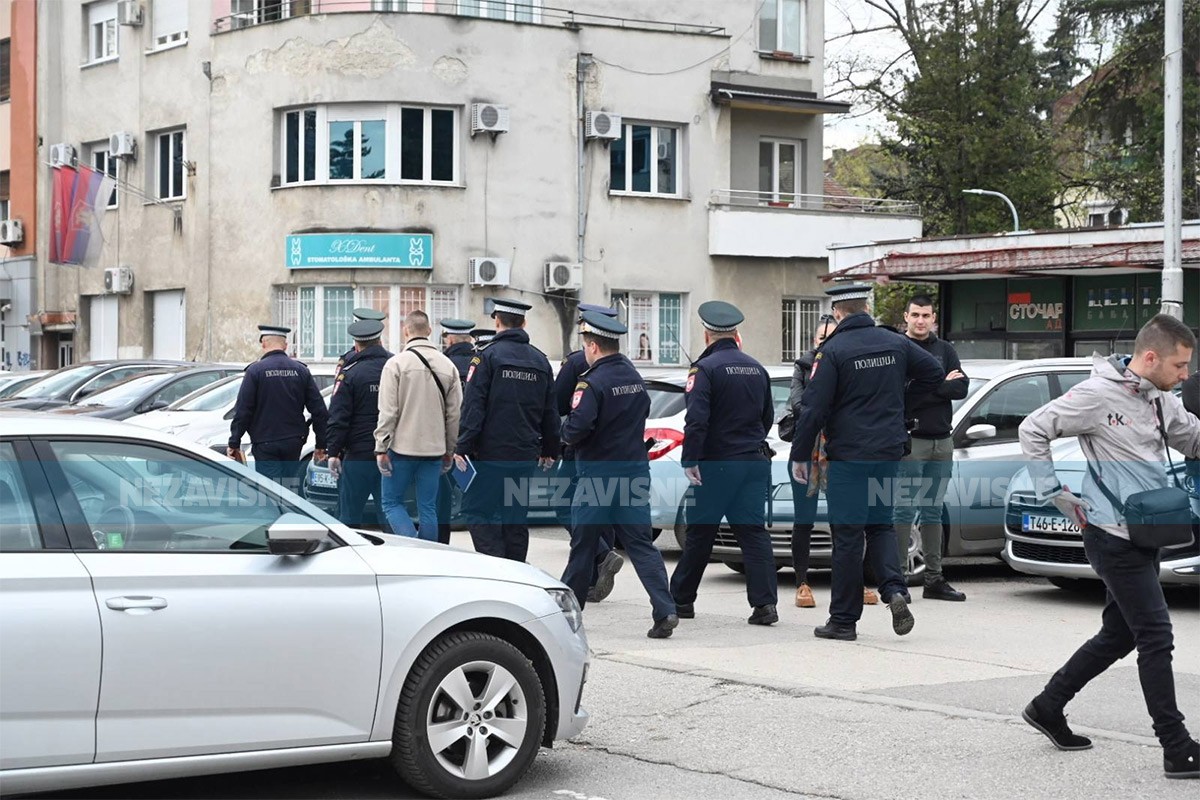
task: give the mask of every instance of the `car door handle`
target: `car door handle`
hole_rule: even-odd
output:
[[[151,611],[160,610],[167,607],[167,602],[164,598],[147,596],[123,596],[106,599],[106,606],[112,610],[146,613]]]

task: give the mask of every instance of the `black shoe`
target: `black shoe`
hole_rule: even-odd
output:
[[[1029,724],[1049,738],[1057,749],[1065,751],[1087,750],[1093,746],[1089,738],[1073,733],[1067,724],[1065,715],[1060,711],[1039,709],[1036,699],[1026,706],[1021,717]]]
[[[908,607],[910,601],[907,595],[896,594],[889,600],[887,605],[892,615],[893,630],[898,635],[902,636],[908,634],[913,629],[915,622],[912,612]]]
[[[777,623],[779,618],[777,612],[776,605],[771,604],[754,607],[752,613],[748,619],[748,623],[754,625],[771,625]]]
[[[588,591],[588,602],[598,602],[604,600],[613,591],[615,584],[614,578],[623,566],[625,560],[614,550],[608,553],[598,569],[598,575],[595,585]]]
[[[925,585],[922,594],[923,598],[928,599],[951,601],[965,601],[966,595],[962,592],[956,590],[943,578],[940,577]]]
[[[672,634],[673,630],[679,625],[679,616],[672,614],[660,620],[656,621],[651,629],[647,633],[648,638],[659,639],[669,638]]]
[[[836,623],[830,618],[825,625],[814,628],[814,636],[819,638],[848,641],[854,641],[857,637],[855,625],[847,625]]]
[[[677,616],[681,619],[691,619],[695,618],[695,612],[693,603],[686,604],[676,603],[677,611]]]
[[[1193,739],[1181,749],[1168,752],[1164,751],[1164,773],[1167,778],[1178,779],[1195,779],[1200,778],[1200,743]]]

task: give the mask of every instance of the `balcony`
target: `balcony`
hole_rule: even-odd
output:
[[[776,258],[827,258],[829,244],[914,238],[922,236],[922,219],[919,205],[913,202],[842,195],[789,194],[739,190],[714,190],[709,199],[709,254],[716,256],[742,256]]]

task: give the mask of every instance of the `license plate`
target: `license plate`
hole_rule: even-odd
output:
[[[1059,533],[1080,533],[1080,527],[1064,517],[1024,514],[1022,521],[1022,530],[1026,532]]]
[[[314,487],[327,488],[337,488],[337,482],[332,473],[327,471],[313,471],[310,475],[311,483]]]

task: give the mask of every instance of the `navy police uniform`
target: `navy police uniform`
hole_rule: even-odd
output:
[[[693,487],[693,505],[689,511],[685,547],[671,579],[671,591],[684,616],[689,616],[722,519],[727,519],[743,554],[746,571],[748,600],[754,611],[749,621],[754,624],[771,624],[776,621],[777,583],[773,551],[765,526],[765,512],[771,480],[770,452],[765,442],[775,416],[768,372],[759,362],[742,351],[734,338],[723,337],[714,339],[691,368],[687,379],[685,428],[682,453],[683,467],[699,467],[701,483]],[[699,307],[700,318],[709,331],[734,334],[744,317],[732,304],[710,300]]]
[[[374,452],[380,377],[384,366],[392,354],[380,345],[372,345],[357,351],[336,377],[337,390],[331,399],[327,438],[328,457],[341,459],[341,473],[338,479],[339,499],[338,518],[347,525],[360,526],[366,523],[364,511],[368,497],[375,500],[375,515],[371,522],[385,528],[386,523],[381,507],[381,482]],[[360,342],[378,339],[383,329],[382,321],[364,320],[348,326],[351,337]]]
[[[552,397],[553,372],[545,355],[532,345],[524,328],[509,328],[497,333],[494,340],[473,358],[466,382],[456,454],[471,457],[477,472],[473,483],[463,499],[463,509],[476,551],[524,562],[528,548],[528,484],[538,457],[555,458],[559,444],[559,420]],[[509,300],[495,300],[495,311],[523,316],[532,306]]]
[[[325,450],[328,409],[306,365],[291,358],[282,350],[273,350],[263,354],[260,359],[247,367],[235,404],[228,447],[239,450],[242,437],[248,431],[253,448],[255,469],[294,491],[299,491],[301,472],[300,456],[307,436],[310,422],[304,416],[305,408],[309,412],[318,450]],[[259,326],[260,340],[266,336],[286,336],[291,329],[277,326]]]
[[[471,336],[475,341],[474,352],[479,353],[495,339],[496,332],[491,329],[475,329],[471,331]]]
[[[356,322],[367,321],[377,321],[382,323],[386,318],[386,314],[367,307],[357,307],[352,310],[352,316]],[[341,374],[343,367],[357,357],[358,350],[353,347],[339,356],[334,372],[335,376]],[[339,388],[335,380],[334,395]],[[380,330],[382,331],[382,324]]]
[[[818,432],[825,430],[828,465],[827,495],[833,540],[830,621],[815,632],[825,638],[853,638],[855,626],[862,613],[864,531],[868,563],[880,583],[879,588],[885,603],[901,597],[891,608],[896,633],[908,633],[913,619],[905,604],[908,590],[895,558],[897,548],[890,491],[908,443],[904,409],[905,389],[919,394],[934,391],[945,379],[940,363],[905,336],[878,327],[866,312],[845,316],[817,352],[809,382],[803,394],[791,452],[791,462],[809,460]],[[871,286],[851,285],[827,289],[834,302],[869,298]]]
[[[443,544],[449,544],[451,539],[452,500],[456,486],[449,472],[440,475],[437,501],[438,541]],[[458,369],[460,380],[464,387],[471,360],[476,352],[475,345],[471,342],[457,342],[445,348],[443,352]],[[473,336],[475,322],[467,320],[448,318],[439,321],[444,334]]]
[[[618,352],[601,355],[577,382],[572,396],[570,412],[562,429],[562,441],[573,448],[579,481],[573,496],[570,556],[562,579],[575,593],[581,607],[585,606],[594,571],[595,553],[605,531],[618,530],[636,572],[650,598],[654,625],[649,635],[654,638],[666,638],[679,622],[661,554],[654,545],[651,532],[650,475],[644,435],[650,404],[643,379],[626,356]],[[583,315],[582,330],[589,335],[615,341],[627,328],[615,319],[590,311]]]

